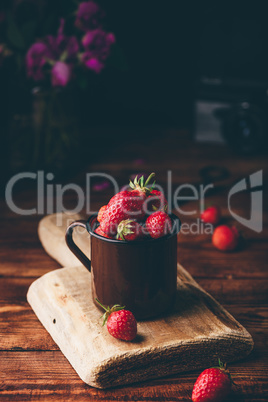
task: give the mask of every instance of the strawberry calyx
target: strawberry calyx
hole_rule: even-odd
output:
[[[219,357],[218,362],[219,362],[219,366],[215,367],[210,367],[212,368],[219,369],[227,375],[232,383],[233,383],[233,381],[230,373],[228,369],[227,368],[227,363],[223,363],[220,359]]]
[[[136,190],[144,192],[148,196],[151,192],[155,184],[155,180],[153,183],[150,188],[149,186],[148,188],[149,183],[151,180],[155,175],[154,171],[153,173],[151,173],[145,181],[144,176],[141,176],[138,180],[138,176],[136,176],[132,183],[131,179],[129,185],[132,190]]]
[[[131,219],[127,219],[120,222],[117,228],[117,232],[116,239],[118,239],[125,240],[125,236],[130,235],[128,234],[133,234],[134,232],[132,229],[132,223],[136,221],[133,220]]]
[[[105,310],[105,312],[102,317],[103,318],[103,322],[102,326],[104,326],[107,320],[111,313],[124,309],[125,306],[121,306],[117,304],[110,308],[109,306],[107,307],[106,307],[96,298],[97,303]]]
[[[218,367],[211,367],[214,368],[218,368],[224,371],[224,370],[227,371],[227,363],[223,363],[220,359],[220,358],[218,359],[219,365]]]

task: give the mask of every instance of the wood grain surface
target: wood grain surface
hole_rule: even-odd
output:
[[[138,322],[138,336],[134,342],[121,342],[111,337],[101,325],[99,318],[100,312],[93,303],[91,291],[91,274],[81,265],[53,271],[36,280],[30,287],[27,298],[35,313],[82,379],[87,383],[98,388],[103,388],[141,381],[212,365],[219,355],[225,360],[233,361],[246,356],[252,350],[253,342],[248,332],[208,294],[199,286],[182,266],[178,265],[177,299],[174,310],[168,315],[158,319]],[[59,217],[55,214],[41,219],[38,232],[41,242],[50,255],[60,263],[65,263],[67,246],[63,247],[61,243],[64,238],[69,218],[73,221],[81,217],[68,215]],[[80,245],[89,257],[88,237],[85,233],[81,233]]]
[[[227,194],[233,184],[257,170],[264,169],[264,229],[260,234],[239,225],[246,239],[245,244],[235,252],[226,254],[215,250],[211,242],[211,236],[201,233],[180,233],[178,240],[178,260],[202,287],[220,302],[250,333],[254,340],[254,348],[250,355],[241,361],[229,365],[236,384],[228,401],[262,401],[268,402],[268,289],[267,267],[268,255],[267,176],[268,164],[267,157],[262,155],[245,157],[232,154],[229,149],[222,146],[192,143],[180,132],[173,130],[159,130],[155,132],[154,144],[146,142],[146,129],[143,144],[138,143],[121,147],[99,158],[99,162],[89,165],[86,170],[67,180],[84,188],[86,172],[105,172],[113,175],[121,185],[126,184],[130,175],[141,171],[148,172],[155,171],[159,183],[165,185],[168,170],[172,171],[173,190],[181,183],[199,183],[199,169],[210,164],[228,168],[231,176],[217,185],[218,191],[206,197],[206,204],[216,203],[221,206],[224,222],[233,223],[227,205]],[[0,401],[7,401],[175,401],[190,401],[193,385],[198,375],[199,370],[106,390],[97,389],[89,386],[82,381],[34,314],[26,300],[26,294],[31,283],[45,273],[61,267],[43,249],[37,234],[41,215],[25,216],[17,215],[8,208],[4,199],[0,199]],[[36,204],[36,183],[28,181],[14,192],[14,201],[20,208],[33,208]],[[242,216],[249,217],[250,199],[248,195],[240,193],[232,201],[232,208]],[[196,223],[200,212],[199,202],[193,200],[181,206],[181,210],[194,213],[183,217],[183,222]],[[91,192],[91,210],[97,209],[106,203],[113,191],[107,190],[103,192]],[[78,204],[76,195],[67,191],[63,199],[65,208],[71,210]],[[142,166],[136,163],[137,157],[144,160]],[[56,184],[61,181],[56,177]]]

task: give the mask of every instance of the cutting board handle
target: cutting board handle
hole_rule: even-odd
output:
[[[87,222],[84,220],[76,220],[69,225],[66,231],[66,235],[65,236],[66,242],[69,248],[74,254],[91,273],[91,262],[87,256],[83,253],[73,240],[73,231],[75,227],[82,227],[88,231],[87,226]]]

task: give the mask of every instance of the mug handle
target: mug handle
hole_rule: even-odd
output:
[[[78,226],[85,228],[88,232],[87,226],[87,222],[83,220],[79,220],[72,222],[68,227],[66,231],[65,239],[68,247],[73,253],[89,271],[90,273],[91,271],[91,262],[89,258],[83,253],[75,243],[73,240],[73,236],[72,238],[74,228]]]

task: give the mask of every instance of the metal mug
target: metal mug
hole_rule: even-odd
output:
[[[180,220],[176,215],[170,214],[173,224],[172,233],[156,239],[148,239],[132,241],[125,241],[106,238],[94,232],[98,224],[97,219],[97,214],[93,214],[87,221],[78,220],[70,224],[66,232],[66,243],[70,249],[82,263],[92,273],[92,294],[94,303],[99,307],[96,298],[104,305],[109,306],[119,304],[132,311],[137,319],[146,319],[158,316],[170,310],[175,301],[177,276],[177,235],[180,229]],[[91,260],[82,252],[74,242],[72,237],[73,229],[78,226],[85,228],[90,235],[91,241]]]

